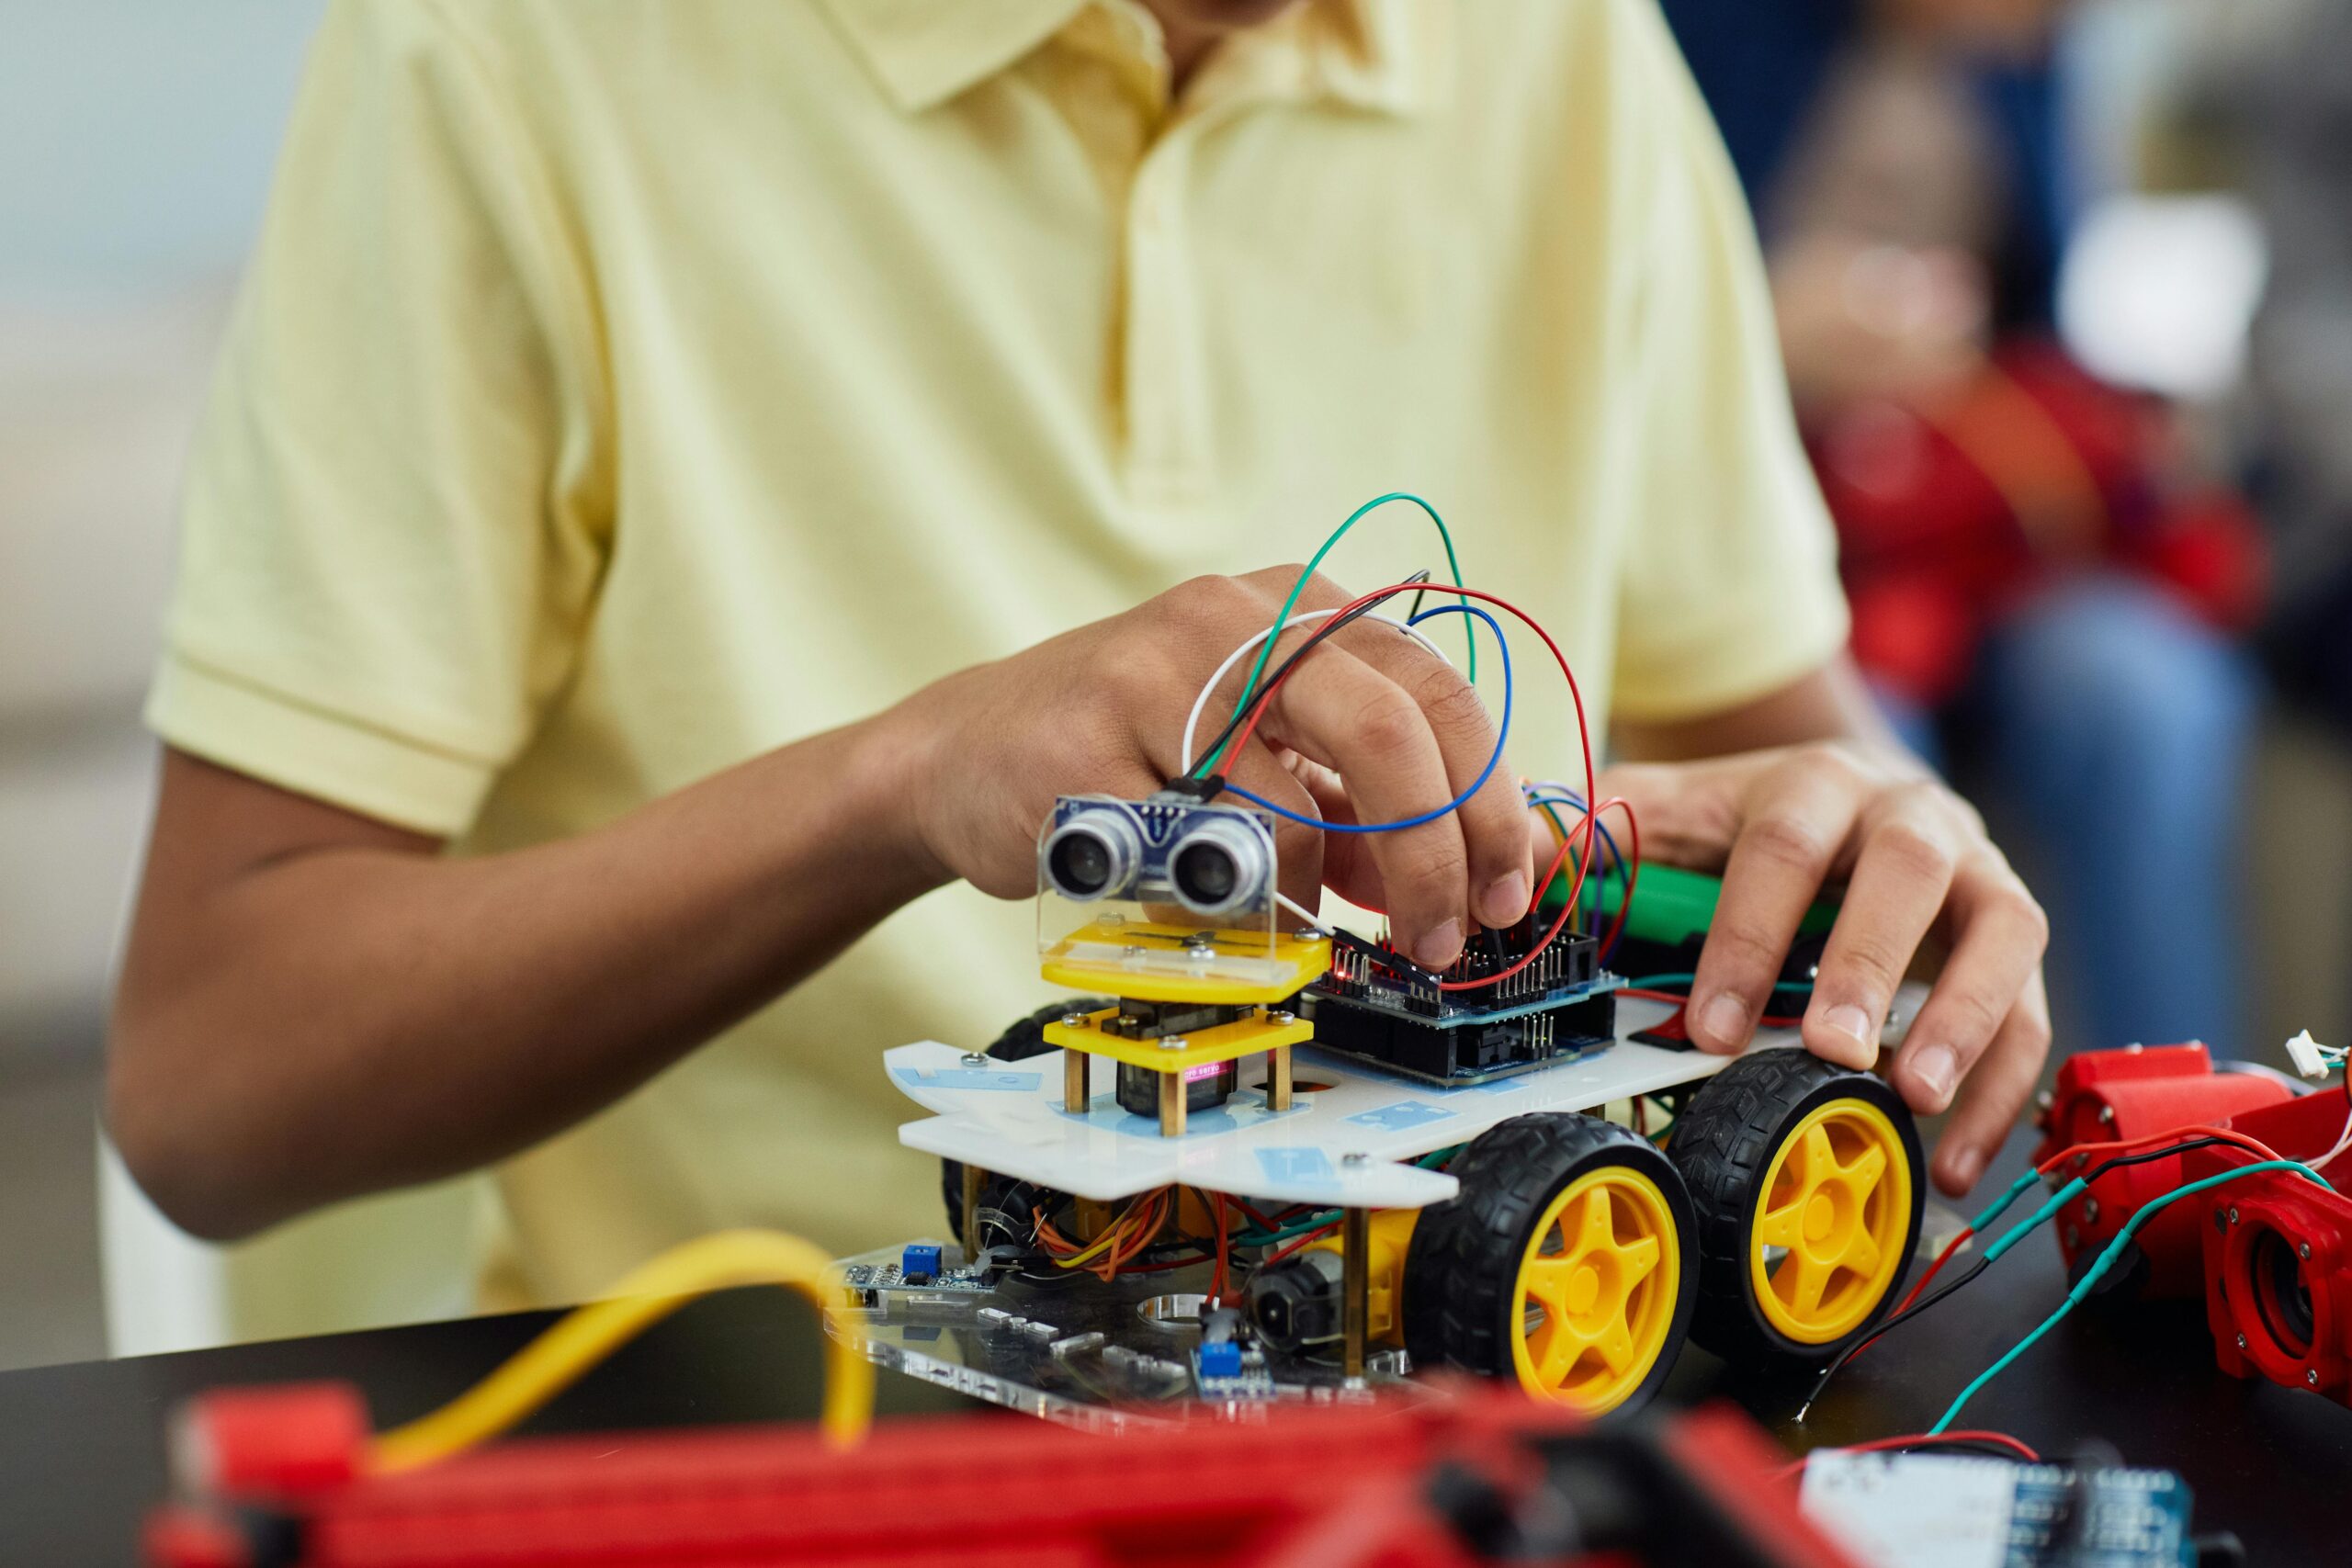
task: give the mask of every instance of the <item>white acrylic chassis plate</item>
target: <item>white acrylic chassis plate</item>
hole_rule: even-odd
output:
[[[1620,997],[1617,1043],[1579,1059],[1475,1087],[1443,1089],[1305,1045],[1295,1048],[1295,1077],[1329,1087],[1295,1093],[1291,1111],[1269,1113],[1261,1091],[1263,1055],[1243,1057],[1241,1084],[1225,1107],[1193,1114],[1183,1137],[1162,1139],[1155,1119],[1134,1116],[1118,1107],[1111,1091],[1115,1063],[1093,1057],[1091,1111],[1082,1118],[1064,1112],[1060,1053],[981,1066],[951,1046],[929,1041],[889,1050],[884,1060],[895,1085],[933,1115],[900,1127],[907,1146],[1091,1199],[1113,1200],[1174,1183],[1272,1201],[1329,1207],[1418,1208],[1453,1198],[1456,1179],[1400,1162],[1467,1140],[1510,1117],[1535,1111],[1577,1111],[1710,1077],[1734,1059],[1634,1043],[1624,1036],[1671,1017],[1670,1004]],[[1794,1030],[1760,1031],[1756,1049],[1794,1046]],[[1897,1014],[1908,1017],[1914,998],[1906,996]]]

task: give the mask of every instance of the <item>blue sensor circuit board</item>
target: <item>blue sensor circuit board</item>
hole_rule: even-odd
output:
[[[1851,1452],[1818,1450],[1807,1461],[1801,1498],[1806,1515],[1849,1543],[1859,1560],[1880,1568],[2193,1568],[2197,1556],[2190,1531],[2191,1494],[2184,1481],[2172,1472],[2119,1467],[2089,1469],[1940,1454]]]

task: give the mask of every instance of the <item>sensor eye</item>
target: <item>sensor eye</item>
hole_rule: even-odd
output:
[[[1169,859],[1169,881],[1179,902],[1193,914],[1214,918],[1258,904],[1271,882],[1272,870],[1270,844],[1234,818],[1216,818],[1193,826],[1172,847]]]
[[[1133,878],[1141,857],[1142,844],[1135,827],[1124,813],[1100,807],[1076,812],[1048,836],[1042,857],[1045,879],[1053,889],[1074,902],[1091,902],[1125,886]]]
[[[1173,883],[1183,901],[1196,908],[1220,906],[1229,900],[1241,874],[1231,854],[1223,845],[1211,842],[1196,842],[1187,846],[1175,857],[1172,873]]]

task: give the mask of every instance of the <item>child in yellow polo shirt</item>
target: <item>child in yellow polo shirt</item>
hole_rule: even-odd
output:
[[[1357,499],[1402,482],[1446,502],[1468,564],[1555,630],[1617,744],[1654,852],[1731,873],[1692,1017],[1710,1049],[1742,1045],[1771,984],[1762,955],[1833,872],[1852,887],[1806,1032],[1822,1054],[1866,1062],[1911,949],[1939,922],[1954,956],[1896,1071],[1915,1106],[1939,1110],[1978,1066],[1937,1174],[1964,1190],[2016,1111],[2044,1050],[2039,915],[1971,814],[1877,736],[1848,677],[1830,536],[1791,428],[1750,231],[1720,146],[1648,0],[1459,6],[1434,0],[338,0],[322,33],[188,483],[183,571],[150,718],[168,748],[158,824],[118,1012],[108,1116],[130,1165],[169,1213],[203,1235],[242,1235],[329,1201],[492,1164],[522,1278],[541,1297],[580,1297],[657,1247],[715,1225],[774,1223],[848,1249],[935,1227],[933,1175],[898,1144],[878,1050],[926,1035],[977,1045],[1043,998],[1026,952],[1034,831],[1056,793],[1152,788],[1205,671],[1271,618],[1303,555]],[[1448,668],[1371,627],[1303,664],[1238,775],[1295,801],[1390,815],[1446,800],[1494,743]],[[1435,963],[1528,903],[1529,829],[1506,768],[1462,811],[1317,866],[1316,834],[1284,845],[1299,897],[1329,879]],[[1395,581],[1427,558],[1420,533],[1361,527],[1335,562],[1350,583]],[[1569,754],[1566,705],[1525,702],[1510,740],[1523,767]]]

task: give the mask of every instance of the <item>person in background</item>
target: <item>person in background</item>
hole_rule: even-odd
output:
[[[2260,641],[2269,668],[2285,694],[2352,733],[2352,446],[2344,435],[2352,420],[2352,165],[2344,155],[2352,140],[2352,0],[2246,0],[2199,16],[2189,56],[2198,62],[2186,96],[2190,119],[2218,135],[2266,233],[2270,261],[2265,296],[2252,331],[2245,397],[2255,440],[2256,491],[2271,538],[2277,584]]]
[[[2257,685],[2235,638],[2257,613],[2264,581],[2258,536],[2243,502],[2192,471],[2163,404],[2101,384],[2067,357],[2050,327],[2067,205],[2047,0],[1666,0],[1666,10],[1725,136],[1762,230],[1792,396],[1839,534],[1858,660],[1896,728],[1931,761],[1965,769],[2047,882],[2053,915],[2053,987],[2083,1047],[2198,1037],[2231,1051],[2240,1027],[2234,841]]]

